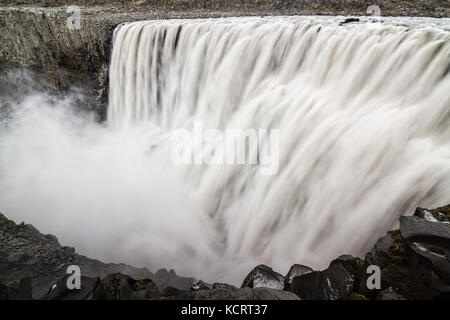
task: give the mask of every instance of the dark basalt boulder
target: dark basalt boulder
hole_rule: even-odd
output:
[[[89,298],[91,294],[95,291],[100,284],[100,278],[91,278],[82,276],[80,281],[81,285],[81,289],[74,289],[70,290],[67,286],[67,281],[70,275],[67,275],[61,279],[51,288],[47,294],[43,299],[48,300],[85,300]]]
[[[118,273],[116,274],[112,274],[105,277],[89,298],[91,300],[135,300],[156,299],[160,299],[160,293],[153,281],[149,279],[137,280],[122,274]]]
[[[234,290],[238,289],[238,288],[232,285],[225,283],[215,283],[212,285],[212,289],[219,289]]]
[[[6,285],[0,283],[0,300],[32,300],[32,295],[31,278],[25,278],[18,281],[13,281]]]
[[[289,291],[293,292],[303,300],[339,300],[346,299],[353,291],[355,280],[355,276],[345,267],[343,263],[335,262],[330,265],[330,267],[322,271],[316,271],[294,278],[292,284],[289,289]]]
[[[265,265],[259,265],[253,269],[246,277],[242,283],[241,288],[249,287],[252,288],[262,287],[274,289],[279,290],[283,290],[285,286],[284,283],[284,277],[280,274],[276,272],[271,268]]]
[[[159,289],[162,290],[167,287],[171,286],[180,290],[184,291],[188,291],[194,283],[195,279],[187,277],[181,277],[176,274],[174,270],[167,271],[166,269],[160,269],[153,275],[152,279]]]
[[[364,272],[364,262],[361,258],[352,256],[353,255],[341,255],[330,263],[330,267],[337,264],[341,265],[355,277],[355,279],[361,277]]]
[[[450,224],[438,221],[428,220],[415,216],[408,217],[400,217],[400,231],[402,236],[406,241],[409,247],[413,250],[415,254],[427,260],[431,263],[433,271],[443,279],[446,283],[450,283]]]
[[[313,269],[307,266],[299,264],[296,264],[291,267],[289,271],[286,275],[284,279],[285,284],[285,288],[287,288],[291,285],[294,278],[297,277],[310,273],[314,271]]]
[[[364,273],[360,282],[359,288],[359,292],[371,299],[376,299],[380,292],[391,287],[401,296],[407,299],[432,299],[439,291],[436,289],[437,283],[433,278],[431,264],[423,258],[414,253],[409,247],[399,230],[391,231],[385,236],[378,240],[374,248],[366,256],[363,269],[366,270],[369,265],[376,265],[380,267],[381,275],[381,290],[374,289],[370,291],[367,287],[367,279],[370,275]]]
[[[194,283],[190,289],[191,292],[194,292],[202,290],[209,290],[213,288],[213,285],[212,285],[201,280],[199,280]]]
[[[346,18],[344,21],[340,22],[339,26],[340,24],[340,26],[351,23],[355,22],[359,22],[361,20],[358,18]]]
[[[161,297],[170,297],[179,296],[186,293],[187,292],[183,291],[171,286],[164,288],[161,293]]]
[[[434,222],[438,222],[439,220],[435,218],[431,211],[423,208],[418,207],[415,212],[414,215],[415,216],[425,220]]]

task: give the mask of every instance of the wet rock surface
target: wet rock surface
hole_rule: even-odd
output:
[[[242,288],[246,287],[255,288],[261,287],[270,288],[274,289],[281,290],[285,287],[284,282],[284,277],[280,274],[276,272],[271,268],[267,266],[263,265],[259,265],[252,270],[247,276],[244,280],[241,286]]]
[[[316,271],[294,278],[289,290],[299,296],[303,300],[339,300],[346,299],[353,290],[355,279],[354,275],[347,270],[342,264],[334,263],[327,269],[323,271]]]
[[[314,271],[313,269],[307,266],[298,264],[296,264],[291,267],[289,271],[285,277],[284,282],[286,287],[290,286],[292,283],[294,278],[297,277],[310,273]]]
[[[378,300],[450,299],[449,268],[449,241],[450,224],[447,219],[450,205],[432,210],[418,208],[413,216],[400,217],[400,229],[391,231],[379,239],[363,259],[349,255],[343,255],[333,260],[325,270],[315,271],[310,267],[299,264],[293,265],[285,276],[265,265],[256,266],[243,281],[241,289],[226,283],[209,283],[199,280],[194,283],[193,279],[178,277],[173,270],[168,271],[163,269],[153,274],[148,269],[139,269],[122,264],[107,264],[76,254],[74,248],[62,247],[55,236],[42,234],[31,225],[16,224],[0,214],[0,299],[23,299],[40,298],[52,300],[144,300],[148,299],[177,300]],[[68,290],[67,283],[66,265],[78,264],[83,271],[81,290]],[[380,267],[381,277],[380,288],[368,289],[368,267],[374,265]]]

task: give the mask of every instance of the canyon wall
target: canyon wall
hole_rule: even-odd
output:
[[[317,15],[366,15],[369,6],[376,5],[375,10],[368,13],[384,16],[413,16],[450,17],[450,11],[447,0],[421,1],[351,0],[315,0],[311,1],[299,0],[284,1],[250,0],[195,0],[189,1],[175,0],[171,1],[75,0],[0,0],[0,70],[4,72],[21,66],[38,70],[39,81],[42,85],[59,91],[75,86],[84,87],[93,98],[94,104],[88,108],[96,108],[101,117],[104,118],[108,79],[107,74],[113,29],[120,23],[129,21],[178,18],[198,18],[252,15],[277,15],[294,14]],[[66,12],[69,5],[80,5],[80,27],[73,29],[68,27],[68,19],[73,16],[73,12]]]

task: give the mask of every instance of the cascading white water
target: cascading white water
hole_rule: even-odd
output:
[[[0,209],[17,220],[25,220],[43,231],[57,234],[63,243],[95,258],[147,266],[173,268],[179,273],[211,281],[227,281],[238,284],[252,267],[263,262],[284,273],[295,262],[322,269],[336,256],[346,253],[361,255],[372,246],[377,238],[394,226],[400,215],[411,214],[416,206],[433,207],[450,203],[450,40],[449,19],[384,19],[383,23],[358,23],[339,26],[340,18],[290,17],[151,21],[125,24],[115,30],[110,71],[110,96],[107,128],[57,108],[43,108],[42,98],[29,98],[0,136]],[[191,129],[198,121],[206,128],[279,129],[279,169],[276,175],[260,175],[255,165],[175,165],[170,161],[171,135],[178,128]]]
[[[285,18],[248,18],[188,21],[154,21],[125,24],[116,30],[110,72],[110,100],[108,122],[115,130],[149,122],[167,132],[180,127],[191,128],[194,121],[199,121],[207,128],[271,128],[280,130],[280,166],[278,174],[271,176],[257,175],[253,166],[207,166],[186,168],[186,178],[202,204],[210,224],[219,236],[212,244],[221,258],[213,269],[222,271],[220,263],[246,264],[247,269],[256,263],[266,263],[284,270],[295,261],[323,268],[332,258],[344,253],[361,254],[373,244],[375,239],[392,227],[400,215],[412,213],[416,205],[431,206],[448,202],[450,195],[450,32],[431,26],[396,26],[391,23],[368,23],[339,26],[337,20],[299,17]]]

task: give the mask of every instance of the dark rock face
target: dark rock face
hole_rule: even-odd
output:
[[[194,292],[196,291],[205,290],[209,290],[213,288],[213,286],[212,285],[201,280],[199,280],[194,283],[190,289],[190,291]]]
[[[378,265],[381,270],[381,291],[375,290],[368,290],[366,284],[367,275],[361,279],[360,291],[369,297],[379,299],[394,296],[392,292],[397,296],[407,299],[433,299],[442,295],[449,288],[450,258],[450,225],[447,221],[448,206],[431,210],[418,208],[413,216],[405,216],[400,218],[400,230],[391,231],[385,236],[378,240],[374,248],[365,257],[365,268],[369,265]]]
[[[351,272],[346,269],[342,263],[336,262],[331,264],[329,268],[323,271],[314,271],[294,278],[289,290],[304,300],[339,300],[346,299],[353,290],[355,280],[355,276]]]
[[[42,234],[31,225],[16,224],[0,213],[0,283],[6,284],[16,280],[31,278],[32,298],[41,298],[48,293],[49,289],[66,276],[67,266],[76,265],[80,267],[82,276],[88,278],[103,278],[110,274],[119,273],[125,274],[136,279],[150,279],[164,288],[170,285],[182,290],[188,290],[193,282],[192,278],[178,277],[173,270],[169,272],[163,269],[154,274],[145,268],[137,268],[124,264],[109,264],[77,254],[74,248],[61,246],[55,236]]]
[[[214,283],[212,287],[212,289],[219,289],[234,290],[238,289],[238,288],[232,285],[224,283]]]
[[[171,286],[164,288],[162,292],[161,293],[161,297],[170,297],[179,296],[185,293],[187,293],[183,291],[178,289]]]
[[[30,278],[26,278],[19,281],[14,281],[6,285],[0,283],[0,300],[30,300],[32,297],[32,293],[31,280]]]
[[[425,221],[421,218],[414,216],[410,217],[400,217],[400,231],[402,236],[406,241],[409,247],[413,250],[415,254],[427,260],[432,264],[434,272],[444,280],[445,282],[450,283],[450,224],[437,221]]]
[[[141,280],[137,280],[119,273],[107,275],[95,289],[88,299],[93,300],[136,300],[159,299],[161,295],[158,289],[152,280],[148,279]]]
[[[48,292],[43,299],[48,300],[85,300],[89,298],[92,293],[100,284],[100,278],[92,278],[81,276],[81,289],[77,290],[78,289],[69,290],[67,286],[67,282],[69,275],[67,275],[59,280]]]
[[[381,273],[381,291],[390,287],[394,288],[398,294],[408,299],[429,299],[433,297],[434,293],[431,284],[432,280],[430,266],[427,262],[413,254],[402,237],[399,231],[394,231],[388,233],[385,237],[381,238],[371,252],[366,255],[365,264],[365,269],[370,265],[376,265],[380,267]],[[368,276],[366,273],[361,280],[360,287],[360,292],[370,298],[375,299],[379,293],[379,290],[369,290],[366,283]]]
[[[166,269],[159,269],[152,278],[155,283],[160,290],[166,287],[171,286],[178,289],[182,291],[188,291],[191,287],[195,280],[194,278],[184,277],[177,276],[174,270],[167,271]]]
[[[284,280],[285,284],[286,289],[287,288],[291,285],[294,278],[297,277],[310,273],[314,271],[313,269],[307,266],[298,264],[296,264],[291,267]]]
[[[413,216],[405,216],[400,218],[400,229],[388,232],[385,236],[379,239],[371,251],[367,253],[364,260],[346,255],[333,260],[328,269],[321,271],[316,271],[294,277],[288,290],[294,292],[302,299],[322,300],[327,299],[342,299],[359,300],[363,299],[394,300],[417,299],[445,299],[450,291],[450,239],[449,206],[430,210],[418,208]],[[367,280],[370,275],[366,273],[367,268],[372,265],[379,266],[381,273],[381,288],[370,290],[367,285]]]
[[[280,274],[276,272],[271,268],[267,266],[263,265],[259,265],[252,270],[247,276],[244,280],[241,286],[242,288],[247,287],[253,288],[262,287],[280,290],[283,290],[285,286],[284,283],[284,277]]]

